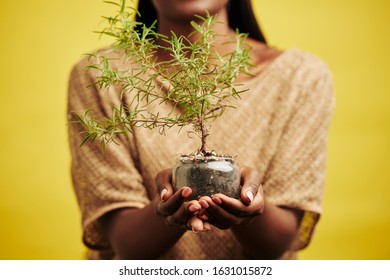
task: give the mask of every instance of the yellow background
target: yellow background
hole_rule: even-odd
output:
[[[0,7],[0,101],[0,242],[0,259],[79,259],[84,257],[85,250],[80,240],[80,216],[71,185],[65,119],[67,81],[70,68],[82,54],[107,43],[107,39],[101,41],[92,31],[99,30],[100,15],[111,15],[110,8],[100,0],[78,0],[56,1],[43,0],[27,1],[0,0]],[[255,7],[270,44],[282,48],[296,47],[313,53],[325,60],[333,71],[336,91],[337,105],[330,132],[328,170],[324,203],[324,213],[311,245],[300,256],[305,259],[390,259],[390,186],[390,82],[389,75],[390,55],[389,18],[390,4],[389,0],[317,0],[279,0],[267,1],[255,0]]]

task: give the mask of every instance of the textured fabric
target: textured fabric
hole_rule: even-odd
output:
[[[334,104],[332,78],[329,69],[320,59],[299,50],[291,49],[282,53],[264,69],[254,69],[255,76],[245,80],[244,87],[251,89],[242,94],[242,99],[233,101],[234,109],[229,109],[212,125],[207,147],[223,154],[235,155],[239,165],[256,168],[261,174],[266,199],[273,204],[304,210],[304,216],[301,223],[300,230],[290,250],[282,258],[295,258],[295,252],[307,246],[320,215],[325,173],[327,135]],[[70,125],[69,130],[70,147],[72,158],[72,178],[82,215],[83,241],[91,250],[91,258],[113,258],[114,256],[99,219],[103,215],[112,210],[124,207],[144,207],[156,194],[154,179],[158,171],[174,166],[179,155],[193,152],[200,146],[199,139],[195,137],[189,138],[186,129],[173,128],[165,131],[165,135],[161,135],[157,130],[135,129],[132,134],[123,135],[116,140],[120,145],[111,144],[107,146],[107,151],[103,155],[98,142],[79,147],[84,136],[79,125]],[[96,79],[96,73],[92,70],[85,72],[85,66],[93,62],[82,59],[72,70],[69,86],[69,120],[72,120],[72,112],[80,112],[93,108],[95,116],[112,117],[112,104],[129,103],[130,97],[124,94],[120,100],[120,88],[112,88],[107,92],[91,85]],[[230,230],[221,230],[214,228],[211,232],[199,234],[187,232],[163,258],[168,259],[243,259],[247,258]],[[126,67],[121,60],[113,60],[113,67],[121,69]],[[160,106],[158,110],[163,114],[172,109],[169,104]]]

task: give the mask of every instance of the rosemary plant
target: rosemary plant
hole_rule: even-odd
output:
[[[122,93],[130,95],[131,104],[123,104],[118,107],[114,107],[113,114],[110,118],[95,118],[92,110],[88,110],[82,114],[76,113],[77,123],[82,125],[86,134],[83,142],[99,140],[104,148],[107,143],[115,142],[115,136],[124,133],[131,133],[135,126],[151,129],[158,128],[161,134],[168,128],[175,126],[181,127],[192,126],[191,132],[200,138],[201,143],[198,153],[207,154],[206,141],[211,123],[224,112],[226,108],[232,107],[229,101],[233,98],[238,98],[243,91],[237,91],[235,81],[240,73],[247,73],[250,59],[249,52],[245,45],[246,35],[236,32],[235,50],[227,55],[220,55],[213,46],[218,34],[212,29],[216,22],[214,16],[198,17],[199,20],[191,22],[194,32],[187,37],[179,36],[172,32],[170,38],[156,32],[155,25],[135,28],[141,24],[133,20],[135,10],[126,5],[126,0],[121,0],[120,3],[107,2],[118,7],[118,13],[112,17],[104,17],[109,26],[98,33],[113,37],[112,50],[120,54],[126,63],[130,63],[131,67],[125,70],[113,69],[110,65],[110,58],[97,52],[89,55],[94,58],[95,63],[87,68],[96,69],[100,73],[96,82],[101,89],[106,89],[112,86],[121,85]],[[158,107],[171,103],[174,109],[168,114],[163,116],[158,111],[154,112],[147,109],[154,105]],[[159,61],[155,58],[158,50],[168,51],[172,57],[168,60]],[[162,40],[164,44],[156,44],[157,39]],[[190,40],[194,35],[197,40]]]

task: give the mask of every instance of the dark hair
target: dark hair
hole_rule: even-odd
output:
[[[267,43],[254,14],[251,3],[251,0],[229,0],[227,5],[228,19],[228,23],[231,28],[235,30],[238,29],[242,33],[247,33],[249,37],[261,42]],[[151,1],[152,0],[139,0],[138,7],[138,13],[136,17],[136,21],[144,23],[146,26],[150,26],[157,18],[157,13]]]

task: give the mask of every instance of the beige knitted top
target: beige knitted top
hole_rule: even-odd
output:
[[[207,147],[221,153],[237,156],[238,164],[256,168],[261,174],[266,199],[273,204],[301,209],[305,211],[297,238],[289,251],[282,258],[294,258],[294,252],[307,246],[321,213],[321,205],[325,175],[327,136],[334,104],[334,100],[331,74],[325,64],[316,57],[295,49],[285,51],[263,70],[257,69],[256,75],[245,82],[245,87],[251,89],[242,95],[242,99],[234,102],[236,109],[229,109],[212,125]],[[82,215],[83,242],[91,249],[90,258],[115,258],[99,219],[104,214],[114,209],[125,207],[144,207],[156,193],[154,178],[159,171],[174,166],[179,155],[194,152],[200,145],[198,138],[189,138],[186,129],[180,131],[176,128],[168,129],[165,135],[161,135],[157,130],[135,129],[133,134],[124,135],[117,139],[120,145],[110,144],[104,156],[97,142],[79,147],[83,138],[79,125],[70,125],[69,130],[69,137],[72,160],[71,166],[74,189],[77,196]],[[196,234],[189,231],[161,258],[166,259],[244,259],[249,258],[243,252],[230,230],[221,230],[214,228],[211,232]],[[85,72],[85,66],[92,63],[83,58],[72,70],[69,85],[68,116],[71,121],[73,111],[80,112],[93,107],[96,116],[111,116],[112,108],[111,103],[119,104],[119,90],[114,88],[108,92],[95,87],[86,87],[95,81],[96,73],[92,71]],[[124,68],[123,63],[116,59],[114,67]],[[161,106],[162,113],[171,109]],[[127,102],[125,94],[123,102]]]

